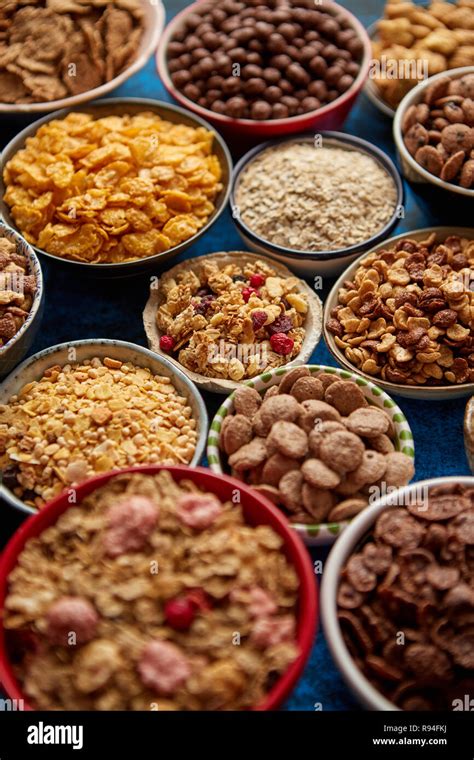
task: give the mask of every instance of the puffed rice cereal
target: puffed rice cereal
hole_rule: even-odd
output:
[[[198,710],[246,709],[260,704],[277,676],[283,673],[300,652],[295,640],[298,575],[282,554],[283,540],[268,526],[246,525],[240,504],[221,503],[213,493],[204,493],[188,480],[174,481],[169,472],[163,471],[156,475],[117,475],[78,505],[70,507],[52,527],[27,543],[9,577],[5,625],[14,641],[17,633],[22,644],[16,672],[28,699],[36,709],[97,710]]]
[[[93,359],[63,366],[55,365],[46,370],[41,379],[27,384],[5,404],[0,406],[0,469],[4,484],[29,506],[40,509],[45,503],[66,488],[71,487],[96,474],[139,464],[189,464],[194,454],[197,440],[196,423],[187,399],[178,393],[170,378],[154,374],[148,369],[114,359]]]

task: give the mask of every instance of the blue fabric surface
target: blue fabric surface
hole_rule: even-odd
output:
[[[141,315],[148,293],[149,277],[141,277],[127,281],[95,281],[72,276],[62,269],[43,262],[46,279],[46,308],[42,327],[30,353],[61,342],[91,337],[123,339],[146,346]],[[465,475],[469,473],[462,442],[462,423],[465,401],[439,402],[412,401],[396,398],[408,419],[414,434],[416,454],[416,480],[443,475]],[[332,661],[320,629],[312,655],[304,674],[287,705],[290,710],[329,710],[358,709]],[[435,224],[457,224],[468,226],[470,222],[467,206],[445,198],[432,198],[429,193],[414,191],[405,182],[406,200],[406,215],[393,234]],[[365,97],[361,96],[343,130],[370,140],[395,159],[390,122],[373,107]],[[184,257],[189,257],[221,250],[242,250],[242,244],[227,210],[213,228]],[[145,69],[116,91],[111,96],[146,97],[169,100],[156,73],[155,65],[152,59]],[[382,14],[383,0],[352,0],[344,4],[367,26]],[[23,119],[2,121],[1,139],[3,144],[28,122]],[[16,515],[5,513],[0,530],[0,539],[5,540],[18,522]],[[334,365],[333,359],[322,341],[311,358],[318,363]],[[165,0],[168,19],[187,4],[182,0]],[[205,396],[211,420],[220,399],[214,396]],[[324,559],[326,551],[313,551],[314,559]],[[326,280],[323,297],[331,287],[332,281]]]

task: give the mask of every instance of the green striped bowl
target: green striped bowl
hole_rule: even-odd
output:
[[[373,383],[356,374],[342,369],[320,365],[307,365],[311,373],[315,375],[321,372],[325,372],[336,375],[342,379],[354,381],[361,389],[370,404],[382,408],[390,414],[395,428],[395,438],[394,443],[396,450],[403,452],[414,459],[415,454],[413,437],[410,427],[404,414],[391,397]],[[213,472],[221,474],[225,472],[225,467],[219,447],[219,440],[222,422],[228,414],[233,412],[233,403],[234,393],[231,393],[219,408],[211,424],[207,446],[207,456],[209,467]],[[348,525],[348,521],[339,523],[314,524],[293,524],[295,529],[303,539],[307,545],[314,546],[328,545],[334,542],[343,529]],[[247,381],[246,384],[256,389],[261,395],[270,387],[280,383],[283,376],[295,367],[280,367]]]

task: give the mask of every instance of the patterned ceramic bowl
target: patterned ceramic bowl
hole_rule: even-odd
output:
[[[44,290],[43,277],[40,262],[33,249],[20,235],[9,227],[0,223],[0,237],[4,237],[16,244],[18,252],[25,256],[29,263],[29,274],[34,275],[36,282],[36,288],[31,308],[24,323],[18,331],[4,346],[0,347],[0,378],[6,376],[23,358],[31,346],[35,337],[41,321],[44,307]]]
[[[390,396],[375,385],[356,374],[337,368],[320,365],[307,365],[311,373],[316,375],[321,372],[337,375],[341,379],[354,381],[360,388],[368,402],[374,406],[384,409],[391,417],[395,430],[394,444],[397,451],[400,451],[415,459],[413,435],[407,420],[403,413]],[[225,417],[234,412],[233,392],[219,408],[212,422],[208,438],[207,455],[209,466],[216,473],[226,472],[219,445],[221,426]],[[350,523],[347,521],[339,523],[309,524],[296,524],[292,525],[308,546],[331,545],[343,530]],[[245,383],[262,394],[271,386],[279,384],[283,376],[292,369],[283,367],[263,374]]]

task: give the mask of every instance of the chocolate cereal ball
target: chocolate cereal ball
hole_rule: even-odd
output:
[[[168,43],[167,62],[173,85],[189,99],[216,113],[239,119],[243,118],[256,120],[283,119],[314,111],[338,98],[352,86],[359,72],[364,43],[343,13],[333,14],[322,6],[315,8],[314,0],[292,0],[291,6],[281,4],[279,0],[209,0],[186,17],[184,24]]]

